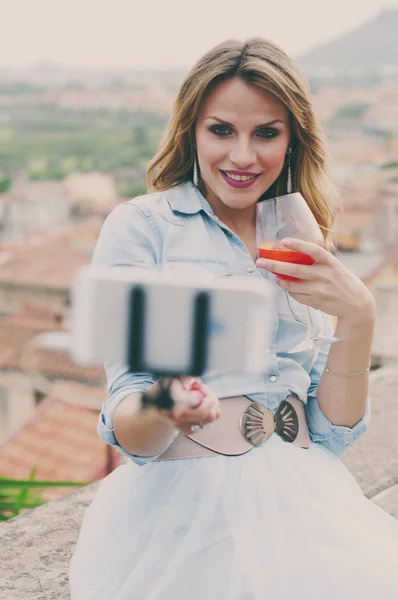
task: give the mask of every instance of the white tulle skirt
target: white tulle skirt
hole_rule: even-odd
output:
[[[103,480],[94,500],[86,512],[77,547],[70,566],[71,600],[346,600],[398,600],[398,522],[364,496],[356,481],[338,458],[316,444],[305,450],[285,442],[275,434],[263,445],[240,457],[212,457],[166,461],[139,467],[132,463],[121,466]]]

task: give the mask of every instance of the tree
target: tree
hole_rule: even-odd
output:
[[[6,193],[9,189],[11,185],[11,178],[9,177],[4,178],[0,179],[0,193]]]
[[[126,198],[134,198],[142,195],[146,193],[146,185],[145,181],[141,181],[137,182],[134,182],[129,184],[124,188],[123,189],[121,195]]]

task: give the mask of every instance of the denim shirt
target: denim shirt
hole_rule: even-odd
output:
[[[257,268],[247,248],[237,235],[218,219],[208,202],[190,181],[161,192],[154,192],[124,203],[115,208],[104,222],[93,257],[93,263],[108,266],[132,266],[170,271],[204,269],[217,277],[233,275],[273,279],[273,275]],[[289,355],[288,350],[306,337],[304,306],[289,296],[274,283],[276,289],[276,307],[273,311],[271,341],[267,372],[261,375],[228,374],[207,372],[201,378],[220,398],[242,394],[262,404],[273,413],[289,393],[295,393],[304,404],[312,442],[319,444],[335,455],[340,455],[366,431],[370,417],[370,405],[368,400],[366,411],[361,420],[352,428],[332,424],[322,412],[317,400],[317,387],[326,363],[329,345]],[[130,373],[126,365],[105,363],[108,385],[108,393],[99,418],[98,431],[101,438],[140,466],[156,459],[159,455],[145,457],[132,455],[118,444],[113,429],[113,414],[119,403],[130,394],[147,390],[156,380],[151,373]],[[332,317],[310,308],[314,323],[318,331],[330,335],[333,331]]]

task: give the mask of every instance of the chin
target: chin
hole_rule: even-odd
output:
[[[220,197],[224,204],[228,205],[231,208],[243,209],[251,206],[256,203],[258,199],[264,192],[257,193],[251,190],[250,191],[238,190],[233,190],[228,193],[221,193],[219,197]]]
[[[248,199],[236,199],[236,197],[230,200],[230,201],[226,198],[221,197],[221,201],[224,202],[222,203],[232,209],[241,210],[246,209],[254,205],[257,201],[257,197]]]
[[[246,200],[246,201],[242,199],[239,203],[239,200],[235,200],[235,201],[230,203],[229,205],[231,208],[235,208],[238,210],[242,210],[246,208],[249,208],[255,204],[257,200],[254,198],[255,199]]]

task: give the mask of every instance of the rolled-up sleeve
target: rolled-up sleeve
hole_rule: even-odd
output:
[[[351,428],[344,426],[332,424],[323,413],[319,405],[317,397],[317,393],[319,382],[325,368],[330,346],[326,345],[321,347],[317,358],[310,372],[310,377],[311,381],[307,394],[307,403],[305,407],[306,414],[311,440],[325,447],[331,452],[337,456],[341,455],[367,430],[371,416],[371,411],[370,400],[368,396],[365,412],[361,420]],[[328,315],[324,315],[325,327],[325,335],[333,335],[333,323],[332,318]]]
[[[157,268],[160,246],[160,235],[155,226],[139,207],[130,202],[118,206],[107,218],[102,227],[92,260],[92,264],[108,266],[133,266],[145,268]],[[107,379],[107,398],[103,405],[99,417],[97,430],[100,437],[108,444],[115,447],[119,452],[141,466],[156,459],[159,455],[144,457],[131,454],[118,444],[113,427],[113,415],[118,405],[129,395],[146,391],[157,379],[150,373],[131,373],[127,366],[121,363],[104,363]]]

